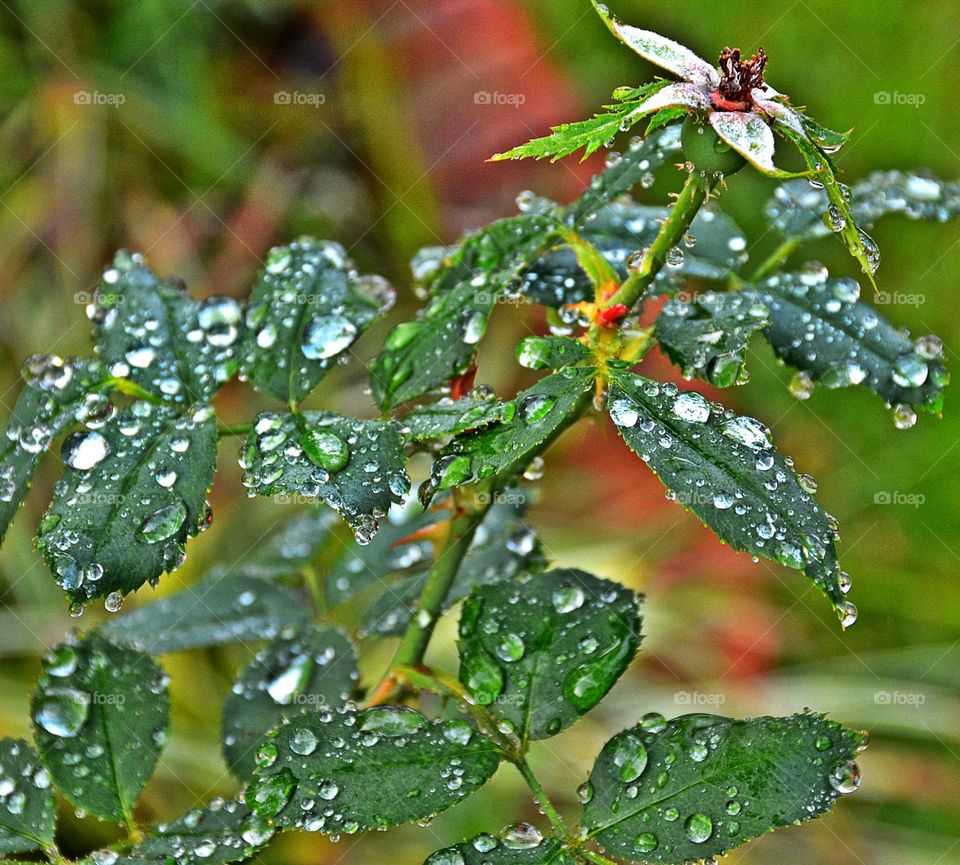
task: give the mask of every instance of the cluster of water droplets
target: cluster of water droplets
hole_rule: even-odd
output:
[[[506,863],[520,851],[539,851],[543,848],[542,852],[550,854],[559,849],[558,841],[546,840],[538,828],[528,822],[518,822],[505,827],[498,836],[483,833],[456,847],[438,851],[427,859],[425,865],[467,865],[467,861]],[[476,855],[489,856],[489,860],[482,858],[476,860]]]
[[[4,835],[9,832],[17,833],[22,822],[24,836],[35,835],[39,826],[52,832],[55,815],[55,809],[50,774],[42,764],[36,752],[25,741],[9,738],[0,739],[0,811],[3,815]]]

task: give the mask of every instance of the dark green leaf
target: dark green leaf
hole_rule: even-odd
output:
[[[67,467],[40,526],[38,544],[56,577],[75,604],[115,592],[124,594],[181,565],[186,540],[208,526],[209,516],[206,495],[213,480],[217,447],[217,431],[212,409],[204,406],[184,415],[173,409],[139,402],[101,424],[73,433],[64,440],[60,453]]]
[[[592,358],[592,352],[585,344],[577,340],[561,336],[531,336],[523,339],[516,348],[516,358],[522,366],[532,369],[560,369]]]
[[[58,788],[73,805],[99,817],[112,820],[129,820],[137,797],[151,775],[165,740],[169,714],[167,679],[160,667],[147,654],[113,644],[94,632],[78,642],[61,644],[45,656],[32,707],[38,749]]]
[[[0,541],[4,535],[26,493],[40,457],[55,437],[79,420],[91,419],[108,409],[108,396],[94,391],[105,385],[109,378],[104,366],[97,361],[37,355],[27,360],[22,369],[26,384],[15,405],[0,441]]]
[[[497,495],[496,501],[487,512],[447,594],[443,608],[444,612],[468,595],[474,586],[511,581],[524,574],[543,569],[544,557],[538,537],[522,520],[528,493],[527,489],[509,489]],[[427,569],[432,562],[431,550],[423,557],[410,554],[404,562],[412,561],[396,579],[392,583],[380,582],[385,588],[366,611],[361,622],[361,634],[396,635],[402,633],[414,612],[424,587]]]
[[[595,380],[596,369],[583,367],[569,367],[563,371],[546,377],[518,395],[513,402],[516,408],[503,421],[479,431],[458,436],[445,449],[433,467],[433,482],[438,490],[485,479],[498,478],[503,486],[522,473],[536,456],[540,454],[567,425],[581,413],[589,401]]]
[[[850,208],[857,223],[869,228],[885,215],[901,215],[914,220],[945,222],[960,215],[960,181],[946,182],[926,173],[913,173],[891,171],[873,173],[851,187]],[[766,214],[775,227],[787,237],[806,240],[829,236],[833,232],[823,219],[829,203],[825,191],[811,187],[805,180],[786,182],[776,190],[774,197],[767,205]]]
[[[859,300],[860,287],[850,278],[830,279],[825,267],[813,266],[800,273],[775,275],[749,293],[769,307],[771,323],[764,333],[778,356],[801,371],[792,388],[801,397],[810,396],[811,382],[818,381],[831,388],[861,384],[873,390],[889,403],[897,405],[898,424],[914,416],[910,406],[939,414],[943,404],[943,389],[950,379],[942,360],[943,343],[932,335],[914,340],[896,328],[870,305]]]
[[[501,402],[492,396],[464,397],[456,400],[445,397],[433,403],[417,407],[405,415],[401,421],[403,438],[413,441],[421,441],[444,438],[487,426],[502,419],[509,404]]]
[[[299,626],[309,620],[309,609],[299,597],[290,590],[248,575],[220,571],[177,593],[164,597],[107,621],[99,630],[112,641],[130,643],[152,654],[162,654],[238,642],[255,642],[275,637],[283,628]]]
[[[639,110],[643,102],[670,82],[659,80],[637,88],[623,88],[623,93],[617,92],[613,97],[619,101],[604,107],[609,110],[586,120],[566,123],[553,127],[550,135],[529,141],[504,153],[496,154],[491,160],[531,158],[539,159],[550,157],[552,162],[583,149],[583,160],[609,143],[618,133],[625,131],[652,112]]]
[[[393,289],[379,276],[359,277],[342,246],[334,242],[303,238],[291,244],[272,249],[252,291],[246,318],[248,333],[242,349],[242,369],[254,387],[294,406],[306,397],[337,360],[393,301]]]
[[[357,679],[355,654],[347,637],[339,629],[309,624],[292,635],[276,638],[242,671],[223,707],[222,737],[226,761],[231,771],[241,779],[252,778],[256,745],[270,729],[282,720],[291,718],[305,711],[318,711],[340,706],[350,697]]]
[[[484,833],[453,847],[438,851],[428,858],[423,865],[574,865],[575,861],[558,839],[542,837],[537,829],[527,823],[518,823],[503,830],[499,837]]]
[[[432,297],[421,319],[400,324],[388,335],[384,349],[371,368],[371,383],[375,399],[382,408],[387,409],[436,389],[465,372],[471,364],[494,306],[520,274],[561,238],[564,227],[555,209],[549,205],[544,212],[532,212],[494,223],[481,231],[468,236],[443,259],[442,266],[431,278]]]
[[[746,381],[748,377],[745,368],[746,352],[751,335],[769,324],[769,310],[754,294],[709,292],[696,296],[691,304],[677,299],[669,301],[658,315],[655,326],[655,334],[661,347],[675,364],[680,366],[686,378],[697,376],[721,388]]]
[[[638,597],[627,588],[576,569],[557,569],[514,583],[478,587],[465,603],[460,622],[460,678],[476,701],[509,725],[522,742],[554,736],[598,704],[629,665],[641,641]]]
[[[848,579],[840,570],[835,548],[837,533],[834,520],[822,510],[810,491],[816,488],[811,479],[796,474],[791,464],[772,447],[766,427],[752,418],[735,415],[692,391],[678,391],[675,385],[658,383],[622,370],[614,371],[609,399],[610,414],[627,444],[649,465],[676,499],[702,519],[719,538],[732,546],[804,571],[831,599],[845,625],[852,623],[857,611],[844,597]]]
[[[118,378],[127,378],[158,397],[185,405],[207,401],[238,369],[237,349],[241,341],[242,313],[237,301],[227,297],[211,297],[199,302],[188,296],[181,280],[158,278],[149,268],[141,254],[119,251],[111,267],[105,271],[88,312],[92,322],[98,355]]]
[[[283,828],[295,827],[332,834],[390,826],[423,819],[457,804],[485,783],[495,772],[501,757],[494,743],[470,729],[464,720],[429,721],[414,710],[397,707],[380,707],[358,714],[349,710],[303,715],[275,729],[258,751],[256,778],[246,793],[246,800],[255,813]]]
[[[378,527],[378,520],[409,489],[399,425],[391,421],[355,420],[329,412],[314,411],[301,413],[266,413],[259,415],[243,452],[244,484],[251,492],[265,496],[271,495],[318,498],[338,511],[354,530],[360,543],[369,542]]]
[[[592,796],[583,813],[582,829],[608,853],[633,861],[679,864],[718,855],[772,829],[797,824],[828,811],[840,794],[856,786],[860,774],[852,760],[864,738],[817,714],[805,714],[782,718],[763,717],[738,721],[709,715],[687,715],[668,722],[661,716],[649,716],[641,724],[611,739],[601,752],[589,780]]]
[[[176,821],[154,827],[149,833],[133,850],[132,859],[160,863],[175,862],[179,865],[222,865],[247,859],[268,842],[276,831],[265,822],[254,816],[243,803],[233,800],[214,799],[207,807],[193,809]]]
[[[22,739],[0,738],[0,848],[0,854],[4,855],[53,848],[56,814],[56,807],[49,774],[42,765],[34,748]]]

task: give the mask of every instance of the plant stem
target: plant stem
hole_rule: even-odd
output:
[[[609,859],[582,846],[578,846],[576,849],[576,855],[581,857],[597,865],[618,865],[614,861]]]
[[[230,436],[242,436],[247,435],[253,428],[253,423],[241,423],[239,424],[219,424],[217,428],[219,438]]]
[[[438,550],[434,563],[429,572],[416,610],[412,616],[393,661],[392,666],[416,666],[421,663],[445,601],[458,571],[460,565],[489,506],[485,504],[473,511],[457,513],[451,520],[449,537],[443,547]]]
[[[512,761],[527,783],[534,796],[537,803],[557,833],[563,840],[568,842],[572,840],[568,830],[561,817],[537,778],[534,774],[527,760],[521,755]]]
[[[323,587],[315,570],[311,565],[306,565],[301,570],[305,586],[309,591],[315,607],[318,614],[324,614],[327,610],[327,604],[324,592]]]
[[[750,278],[751,282],[757,281],[767,276],[771,273],[789,257],[800,245],[801,241],[796,238],[788,238],[782,242],[760,266],[756,270]]]
[[[680,242],[718,181],[696,170],[689,173],[685,183],[665,222],[649,247],[645,249],[640,263],[606,304],[606,309],[621,303],[631,310],[666,263],[668,252]]]

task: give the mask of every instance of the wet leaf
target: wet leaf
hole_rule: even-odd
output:
[[[433,482],[438,490],[486,479],[498,478],[501,486],[508,483],[525,471],[533,459],[561,433],[569,421],[576,418],[588,402],[594,385],[596,369],[584,367],[569,367],[561,372],[549,375],[518,395],[513,402],[515,409],[500,422],[479,431],[458,436],[445,449],[433,468]]]
[[[54,438],[79,420],[95,417],[109,410],[109,398],[100,392],[110,376],[99,361],[38,355],[28,359],[22,368],[26,384],[17,400],[0,441],[0,540],[14,517],[26,493],[40,458]]]
[[[185,415],[174,409],[138,402],[103,423],[69,435],[60,449],[66,468],[40,526],[38,544],[59,583],[76,605],[115,592],[126,594],[182,564],[186,540],[207,527],[210,515],[205,498],[213,480],[218,439],[212,410],[205,406]]]
[[[407,413],[400,421],[404,438],[413,441],[424,441],[434,439],[442,439],[471,430],[482,428],[502,419],[508,405],[492,397],[466,397],[456,400],[446,397],[435,402],[418,407]]]
[[[146,654],[114,644],[94,632],[78,642],[61,644],[45,656],[32,707],[38,749],[57,787],[74,806],[106,820],[128,820],[138,796],[151,775],[165,741],[169,714],[167,679],[160,667]]]
[[[609,398],[609,412],[626,444],[649,465],[676,500],[695,513],[722,540],[734,547],[803,571],[828,595],[845,624],[852,624],[856,609],[843,597],[850,584],[840,570],[835,548],[837,533],[833,519],[820,508],[811,491],[816,488],[811,479],[796,474],[791,463],[773,448],[767,428],[753,418],[735,415],[692,391],[679,391],[673,384],[662,384],[622,370],[614,370]]]
[[[223,706],[222,737],[225,758],[230,770],[241,780],[253,777],[257,745],[265,734],[283,719],[290,719],[304,712],[316,712],[335,708],[344,704],[354,690],[357,678],[355,653],[347,637],[337,628],[308,624],[289,636],[278,637],[265,647],[239,675]]]
[[[242,312],[238,303],[229,297],[211,297],[199,302],[188,295],[181,280],[160,278],[149,269],[142,254],[120,251],[103,275],[88,311],[99,356],[116,377],[128,379],[161,399],[185,405],[208,401],[239,368],[238,350],[242,337]]]
[[[430,721],[410,708],[384,706],[358,714],[348,710],[304,715],[278,727],[260,748],[256,777],[245,798],[255,813],[283,828],[296,827],[328,834],[348,833],[420,820],[457,804],[483,785],[494,774],[501,758],[494,743],[469,728],[462,720]]]
[[[589,360],[593,356],[591,350],[583,343],[577,340],[561,336],[532,336],[524,338],[516,347],[516,357],[521,366],[532,369],[558,369]]]
[[[685,378],[698,377],[720,387],[728,387],[746,380],[745,360],[749,340],[752,334],[769,324],[769,309],[753,294],[708,292],[697,296],[689,303],[679,300],[669,300],[658,316],[655,325],[655,335],[661,347],[675,364],[679,364]]]
[[[873,390],[890,404],[909,406],[939,414],[943,407],[944,388],[950,379],[943,361],[943,343],[935,336],[925,336],[915,340],[892,324],[874,307],[860,300],[860,286],[850,278],[831,279],[823,266],[813,266],[802,272],[776,275],[749,292],[769,308],[771,321],[764,333],[777,355],[806,374],[811,385],[794,390],[800,397],[807,397],[813,382],[820,382],[827,388],[837,388],[860,384]]]
[[[558,839],[544,837],[531,824],[519,823],[505,828],[499,836],[483,833],[452,847],[438,851],[428,858],[423,865],[574,865],[575,861]]]
[[[582,831],[608,853],[632,861],[679,864],[718,855],[773,829],[800,823],[828,811],[841,793],[855,788],[860,776],[852,761],[864,738],[817,714],[806,714],[782,718],[765,717],[737,720],[707,715],[687,715],[668,722],[656,714],[610,740],[599,756],[588,782],[592,795],[583,812]]]
[[[242,351],[242,369],[256,389],[293,405],[300,403],[377,317],[392,305],[394,292],[386,281],[376,276],[358,277],[343,247],[335,242],[302,238],[293,243],[272,249],[252,291],[246,315],[247,334]]]
[[[475,589],[464,606],[460,621],[460,678],[472,696],[511,728],[522,742],[554,736],[598,704],[631,662],[641,641],[638,597],[627,588],[576,569],[557,569],[514,583],[485,586]]]
[[[42,764],[34,748],[22,739],[5,738],[0,740],[0,846],[0,854],[6,855],[53,848],[56,817],[56,806],[49,774]]]
[[[225,644],[257,642],[275,637],[282,629],[303,624],[309,619],[310,611],[301,598],[288,589],[248,575],[220,571],[182,590],[108,620],[99,630],[110,640],[132,644],[154,655]]]
[[[337,511],[350,525],[361,543],[369,542],[377,530],[378,522],[394,502],[399,502],[409,487],[399,426],[391,421],[355,420],[329,412],[313,411],[301,413],[264,413],[259,415],[242,454],[243,482],[250,494],[318,498]]]

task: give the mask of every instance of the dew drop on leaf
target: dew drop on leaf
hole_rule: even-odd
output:
[[[104,460],[110,452],[110,447],[107,441],[100,433],[93,431],[82,431],[71,434],[64,440],[61,450],[61,456],[65,464],[71,468],[83,471],[90,470]]]
[[[187,516],[187,508],[184,502],[178,499],[170,504],[160,508],[145,518],[138,527],[135,534],[137,540],[148,544],[159,543],[172,537],[182,528]]]
[[[704,843],[713,835],[713,823],[710,817],[702,813],[694,813],[685,821],[685,831],[688,838],[695,843]]]
[[[34,718],[37,724],[52,735],[63,738],[72,738],[79,733],[89,714],[89,695],[73,689],[63,688],[61,689],[48,689],[36,708]]]

